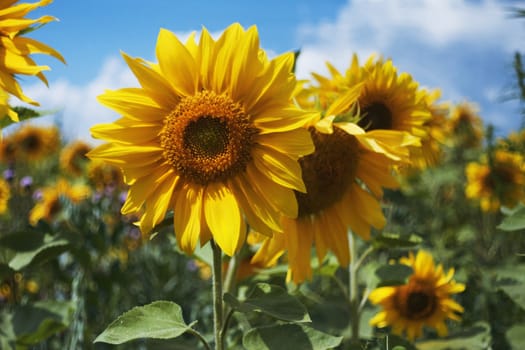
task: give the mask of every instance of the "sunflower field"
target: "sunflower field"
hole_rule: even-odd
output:
[[[0,349],[208,349],[288,350],[361,349],[366,350],[525,349],[525,128],[500,137],[484,121],[475,101],[443,101],[439,88],[423,88],[410,73],[397,70],[395,58],[351,56],[342,72],[327,61],[328,76],[313,72],[309,81],[296,78],[293,70],[301,52],[290,52],[271,57],[260,46],[258,29],[234,23],[215,38],[204,28],[183,43],[174,33],[161,28],[156,41],[156,62],[121,54],[139,85],[102,92],[99,103],[121,115],[119,119],[90,127],[93,142],[67,139],[60,126],[35,123],[46,112],[21,89],[20,76],[35,76],[47,85],[44,73],[49,67],[36,64],[31,55],[44,54],[66,63],[59,52],[30,36],[54,17],[30,18],[31,11],[50,2],[43,0],[31,4],[0,0],[0,101],[2,134],[0,152]],[[517,97],[525,104],[525,73],[520,52],[514,58]],[[11,104],[11,96],[23,102],[24,106]]]

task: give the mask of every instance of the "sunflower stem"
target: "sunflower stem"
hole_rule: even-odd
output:
[[[222,270],[222,252],[219,246],[212,240],[210,241],[213,253],[213,269],[212,279],[214,319],[214,328],[215,350],[223,350],[223,334],[222,330],[223,326],[223,311]]]
[[[356,249],[355,245],[354,234],[350,231],[349,238],[350,259],[349,272],[349,290],[351,325],[351,340],[353,344],[357,344],[359,341],[360,305],[360,302],[358,296],[358,292],[357,277],[359,265],[359,260],[356,254]]]

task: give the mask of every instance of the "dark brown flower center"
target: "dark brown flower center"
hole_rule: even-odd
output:
[[[361,111],[362,118],[359,120],[358,125],[367,131],[379,129],[384,129],[391,130],[393,125],[392,114],[388,107],[384,104],[380,102],[374,102],[364,107]]]
[[[209,91],[203,91],[195,95],[184,98],[166,118],[160,135],[164,158],[173,166],[176,171],[188,181],[203,185],[216,181],[223,181],[244,170],[251,159],[251,152],[258,130],[251,122],[243,107],[224,95],[219,95]]]
[[[407,319],[416,320],[424,319],[430,317],[436,309],[437,305],[437,299],[433,287],[424,282],[411,280],[408,285],[399,287],[395,300],[398,311]]]
[[[298,201],[299,213],[299,217],[315,214],[329,207],[340,199],[345,192],[346,188],[354,181],[359,159],[359,150],[356,138],[335,127],[333,134],[324,134],[317,131],[312,126],[309,130],[315,146],[315,152],[312,154],[299,159],[302,170],[302,177],[306,187],[307,192],[303,193],[295,191],[295,195]]]

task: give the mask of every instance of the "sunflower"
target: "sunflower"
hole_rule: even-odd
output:
[[[125,185],[121,169],[113,164],[109,164],[103,161],[99,160],[93,160],[88,163],[87,168],[87,173],[90,184],[94,186],[97,191],[103,191],[109,189],[116,189],[120,190],[124,189]]]
[[[156,49],[158,64],[122,55],[140,83],[141,88],[128,88],[107,92],[99,98],[100,102],[122,114],[122,118],[111,124],[93,126],[92,136],[109,141],[91,151],[88,155],[121,167],[130,189],[122,213],[135,212],[144,206],[144,213],[140,221],[141,231],[148,233],[162,221],[167,210],[174,209],[174,229],[179,246],[187,253],[193,252],[199,241],[203,244],[212,238],[226,254],[233,255],[244,244],[246,233],[246,219],[250,226],[269,235],[275,230],[280,231],[279,218],[281,212],[291,217],[297,216],[297,204],[292,190],[305,191],[298,158],[314,151],[309,132],[302,127],[312,115],[297,108],[290,99],[296,85],[293,73],[294,53],[286,53],[270,61],[259,46],[258,32],[255,26],[245,29],[237,23],[228,27],[216,41],[204,27],[197,43],[192,35],[184,45],[173,33],[163,29],[159,33]]]
[[[17,149],[15,140],[13,136],[14,135],[8,135],[10,136],[0,138],[0,161],[7,164],[11,164],[15,163],[16,159]]]
[[[327,64],[332,78],[324,77],[318,74],[313,74],[319,85],[318,89],[320,105],[324,108],[349,90],[358,85],[363,85],[356,101],[360,111],[357,124],[367,132],[378,130],[389,130],[407,133],[415,138],[409,148],[414,157],[419,157],[418,148],[422,146],[417,140],[427,137],[428,131],[425,124],[431,119],[431,114],[426,101],[426,91],[419,88],[419,84],[407,73],[399,73],[391,60],[377,59],[373,55],[361,66],[356,54],[354,55],[350,66],[343,75],[333,65]]]
[[[51,221],[62,211],[62,203],[61,199],[65,199],[71,203],[76,204],[88,197],[90,193],[89,187],[81,184],[72,185],[64,179],[59,179],[54,185],[46,187],[40,190],[38,201],[29,213],[29,221],[31,225],[35,226],[40,220]]]
[[[311,278],[311,248],[315,244],[318,260],[322,262],[328,250],[333,252],[342,266],[348,266],[350,258],[349,253],[348,228],[365,240],[369,240],[371,228],[382,228],[386,222],[380,203],[384,188],[394,188],[398,185],[393,176],[392,168],[399,159],[380,147],[377,138],[380,134],[372,136],[356,124],[337,118],[357,96],[358,88],[350,91],[348,95],[334,102],[325,113],[327,116],[312,123],[308,128],[315,145],[315,152],[300,159],[303,179],[307,189],[306,193],[294,191],[298,204],[298,218],[283,217],[282,221],[284,234],[275,233],[272,238],[265,240],[252,260],[253,263],[262,263],[270,267],[287,250],[289,268],[287,279],[297,283]],[[389,133],[382,141],[402,148],[403,135],[398,133],[393,135]]]
[[[13,134],[16,156],[23,160],[30,161],[35,161],[43,159],[57,151],[60,145],[60,134],[58,129],[54,126],[47,127],[24,124]]]
[[[3,214],[7,212],[8,208],[8,203],[11,196],[11,192],[9,183],[3,179],[0,178],[0,214]]]
[[[28,13],[40,7],[45,6],[52,2],[51,0],[42,0],[35,3],[25,3],[15,4],[19,1],[14,0],[0,1],[0,51],[3,58],[0,64],[0,88],[10,94],[25,102],[38,106],[37,102],[26,96],[23,92],[16,75],[26,75],[38,77],[43,83],[48,84],[47,80],[43,72],[50,69],[47,65],[37,65],[34,60],[29,56],[32,54],[44,54],[49,55],[65,63],[63,57],[54,49],[36,40],[26,37],[25,34],[47,23],[55,20],[55,18],[50,16],[45,16],[35,19],[24,18]],[[12,111],[7,114],[16,122],[18,117],[14,116]]]
[[[380,287],[372,291],[369,296],[369,300],[374,304],[380,304],[383,309],[370,320],[370,324],[381,328],[391,326],[393,333],[400,335],[405,332],[410,341],[422,336],[423,327],[427,326],[436,329],[439,336],[446,336],[448,330],[445,323],[445,319],[460,320],[458,313],[463,312],[463,307],[450,298],[452,294],[463,292],[465,288],[465,284],[457,283],[453,280],[454,269],[450,269],[445,273],[441,264],[435,266],[432,255],[425,251],[420,250],[415,257],[411,252],[408,257],[401,258],[399,263],[410,266],[414,271],[406,284],[401,285]]]
[[[463,102],[458,104],[453,107],[449,121],[449,132],[453,138],[457,147],[468,148],[480,147],[484,135],[483,128],[483,123],[477,106],[471,103]]]
[[[86,155],[92,148],[90,145],[82,141],[78,140],[70,143],[63,148],[60,154],[60,167],[66,172],[75,176],[79,176],[83,173],[85,166],[88,161]]]
[[[522,155],[514,152],[508,152],[504,150],[496,150],[493,155],[491,160],[484,158],[480,163],[476,162],[471,162],[467,165],[465,170],[467,179],[467,184],[465,190],[465,194],[467,198],[479,201],[482,210],[486,212],[494,212],[499,210],[502,205],[511,208],[520,202],[525,201],[525,163]]]

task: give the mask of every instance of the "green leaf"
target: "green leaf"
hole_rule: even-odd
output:
[[[120,316],[114,321],[96,338],[94,342],[102,342],[112,344],[121,344],[132,340],[141,338],[170,339],[175,338],[190,330],[192,326],[195,322],[189,325],[184,322],[181,308],[178,304],[167,301],[156,301],[147,305],[133,308]]]
[[[510,329],[508,329],[506,333],[506,337],[508,341],[512,347],[512,349],[525,349],[525,323],[519,323],[521,324],[517,324],[513,325]]]
[[[41,116],[43,113],[38,112],[32,109],[20,106],[13,106],[15,107],[11,107],[14,111],[18,113],[19,121],[23,121],[29,119]],[[0,119],[0,128],[4,128],[12,124],[17,123],[13,121],[7,116],[4,116],[6,117]]]
[[[331,349],[338,346],[344,337],[336,337],[304,325],[294,324],[283,324],[266,327],[253,328],[246,333],[243,337],[243,346],[248,350],[288,350],[292,349],[311,350],[320,350]]]
[[[497,227],[499,229],[505,231],[514,231],[519,230],[525,228],[525,205],[521,204],[514,209],[509,211],[510,210],[504,211],[507,215]]]
[[[433,340],[416,343],[419,350],[464,350],[462,349],[476,350],[489,349],[491,343],[490,326],[483,322],[478,322],[474,327],[439,340]]]
[[[31,304],[18,306],[14,311],[12,319],[13,328],[17,338],[17,344],[22,345],[31,345],[36,344],[61,331],[67,328],[71,321],[73,312],[73,306],[70,302],[48,301]]]
[[[523,293],[525,286],[525,264],[517,264],[519,265],[508,266],[499,268],[494,270],[494,273],[496,277],[495,286],[498,289],[502,291],[506,294],[518,305],[525,311],[525,294]]]
[[[19,270],[31,264],[38,264],[48,259],[56,257],[68,249],[70,244],[67,240],[47,235],[44,238],[43,244],[37,247],[36,249],[17,253],[11,260],[8,266],[15,270]]]
[[[381,248],[409,248],[414,247],[422,243],[423,239],[419,236],[414,234],[400,234],[383,232],[373,239],[371,243],[376,249]]]
[[[384,286],[401,285],[406,283],[408,277],[413,274],[413,270],[410,266],[402,264],[389,264],[387,265],[383,265],[376,269],[375,273],[381,281],[378,282],[378,286]]]
[[[12,315],[4,311],[0,313],[0,349],[11,350],[15,350],[15,345],[16,337],[13,329],[12,322]]]
[[[301,322],[310,322],[311,320],[304,305],[300,303],[297,299],[288,293],[284,288],[266,283],[257,283],[244,301],[239,301],[233,294],[225,293],[223,298],[226,303],[236,310],[244,313],[249,312],[259,312],[284,321]]]

